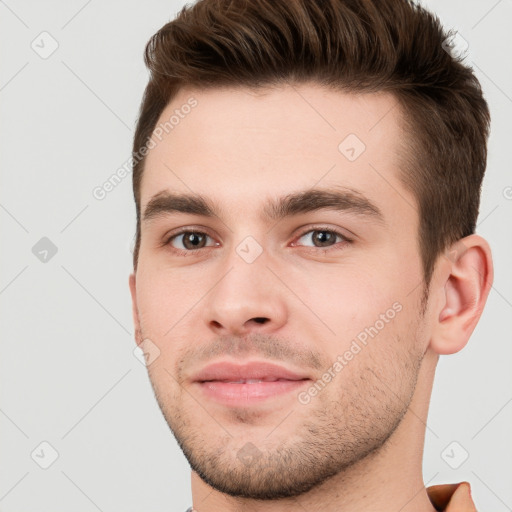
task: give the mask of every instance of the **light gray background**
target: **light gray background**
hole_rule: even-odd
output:
[[[135,215],[129,176],[101,201],[94,198],[91,191],[109,178],[130,156],[134,125],[147,75],[141,55],[148,38],[175,14],[184,2],[159,0],[143,1],[56,0],[47,2],[0,0],[2,184],[0,190],[0,216],[2,244],[0,271],[1,330],[0,475],[0,511],[181,511],[191,504],[189,468],[156,405],[144,366],[135,357],[128,281],[131,265]],[[512,115],[512,0],[432,1],[424,2],[469,42],[470,54],[492,112],[492,126],[488,164],[477,231],[492,244],[495,266],[495,282],[482,318],[467,347],[460,354],[442,357],[438,367],[427,430],[424,469],[426,485],[470,480],[478,508],[495,512],[512,510],[512,338],[512,275],[510,271],[512,195],[510,120]],[[31,249],[42,237],[48,237],[59,250],[48,262],[40,262]],[[39,34],[47,30],[60,46],[45,60],[31,48],[32,40],[48,49],[51,41],[40,42]],[[452,460],[461,461],[466,450],[470,457],[457,469],[452,469],[440,454],[454,441],[458,442],[447,449]],[[51,462],[51,450],[42,441],[50,443],[60,456],[47,470],[37,464]]]

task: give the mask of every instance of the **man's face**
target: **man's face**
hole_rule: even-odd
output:
[[[366,457],[385,443],[407,412],[429,336],[419,312],[423,290],[421,262],[417,242],[418,225],[417,202],[398,180],[400,147],[399,109],[390,95],[351,95],[308,85],[255,91],[245,89],[182,90],[162,114],[159,124],[173,119],[148,154],[141,189],[141,242],[136,278],[131,280],[138,334],[150,356],[149,374],[159,405],[193,470],[208,484],[230,495],[266,499],[299,495]],[[166,194],[202,196],[214,214],[190,208],[190,202],[166,199]],[[226,370],[200,375],[209,365],[222,361],[235,364]],[[251,374],[245,364],[268,361],[293,373],[253,366]],[[243,382],[258,377],[275,382]]]

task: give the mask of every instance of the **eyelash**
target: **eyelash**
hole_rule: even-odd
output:
[[[312,232],[326,232],[331,233],[341,238],[342,240],[330,246],[325,247],[304,246],[300,246],[307,250],[316,252],[321,251],[325,254],[333,250],[342,250],[347,244],[351,244],[353,240],[349,238],[344,234],[337,230],[332,228],[328,228],[324,226],[313,226],[315,227],[310,227],[296,236],[296,240],[301,239],[305,235]],[[184,234],[196,234],[205,235],[213,239],[207,232],[202,231],[191,228],[184,228],[179,231],[169,236],[163,244],[163,246],[169,246],[172,251],[183,256],[193,255],[202,249],[211,249],[216,246],[208,246],[197,249],[185,250],[172,247],[171,244],[172,240]],[[339,247],[339,244],[343,244],[342,248]]]

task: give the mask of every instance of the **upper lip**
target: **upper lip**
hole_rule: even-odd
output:
[[[276,364],[268,362],[247,362],[243,364],[238,364],[231,362],[217,362],[208,365],[194,375],[192,380],[197,382],[212,381],[235,381],[252,379],[273,381],[278,379],[297,380],[309,379],[308,376],[295,372]]]

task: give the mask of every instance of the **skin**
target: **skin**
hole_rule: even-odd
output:
[[[198,105],[148,152],[141,190],[142,212],[153,197],[163,191],[203,194],[220,207],[216,218],[171,212],[143,222],[138,268],[129,278],[137,343],[149,339],[156,357],[147,370],[161,410],[193,469],[191,479],[194,508],[200,512],[235,511],[434,511],[424,488],[421,464],[429,400],[438,355],[457,352],[465,346],[483,310],[493,278],[491,253],[487,241],[475,234],[458,241],[450,257],[438,256],[426,309],[422,316],[423,274],[417,239],[419,221],[416,198],[398,180],[402,138],[400,110],[391,94],[356,95],[327,90],[313,83],[254,90],[242,88],[182,89],[160,116],[163,123],[193,95]],[[278,396],[257,405],[229,407],[207,398],[192,380],[193,374],[214,360],[271,360],[318,380],[366,327],[373,326],[395,303],[401,308],[307,404],[300,402],[296,392]],[[353,213],[326,209],[271,221],[261,216],[265,202],[300,190],[335,186],[358,191],[380,208],[385,222]],[[367,149],[351,162],[337,149],[348,134],[356,134]],[[169,237],[183,227],[206,233],[205,245],[197,250],[184,245],[184,236]],[[237,246],[250,235],[263,251],[251,264],[238,254]],[[328,229],[353,238],[351,242],[332,236],[330,245],[318,246],[318,230],[325,236]],[[249,449],[254,457],[248,462],[239,457]]]

